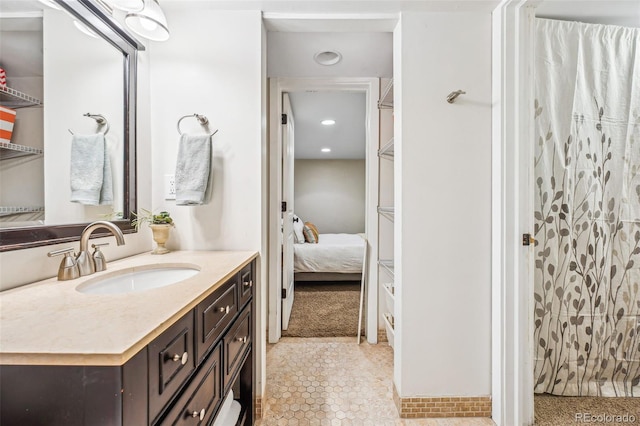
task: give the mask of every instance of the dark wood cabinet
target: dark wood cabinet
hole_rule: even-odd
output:
[[[222,359],[221,355],[220,344],[219,343],[201,367],[202,371],[195,380],[192,380],[190,384],[178,399],[172,408],[164,418],[160,425],[165,426],[199,425],[202,424],[206,425],[213,417],[222,399],[221,364]]]
[[[233,389],[234,397],[242,406],[240,425],[252,425],[254,412],[253,379],[254,304],[253,299],[255,259],[219,287],[121,366],[60,366],[0,365],[0,423],[4,426],[107,426],[123,426],[210,425],[215,419],[226,395]]]
[[[254,270],[255,266],[255,262],[251,262],[242,269],[239,274],[238,286],[239,294],[238,298],[239,300],[239,306],[242,307],[251,299],[253,292],[253,287],[255,271]]]
[[[193,312],[189,312],[159,336],[152,341],[148,346],[149,394],[149,415],[152,420],[157,416],[191,375],[195,368],[194,344],[193,339]]]
[[[198,359],[202,358],[212,346],[212,345],[220,336],[222,332],[230,323],[238,311],[238,298],[237,285],[238,277],[235,276],[210,295],[196,307],[196,330]]]

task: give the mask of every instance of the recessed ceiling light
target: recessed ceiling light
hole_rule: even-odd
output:
[[[322,51],[314,54],[314,59],[318,64],[326,66],[334,65],[341,61],[342,56],[339,52],[335,51]]]
[[[321,152],[326,153],[332,152],[331,151],[331,149],[329,148],[323,148],[322,147]]]
[[[335,124],[335,120],[330,119],[326,119],[322,121],[321,120],[321,124],[327,126],[333,125]]]

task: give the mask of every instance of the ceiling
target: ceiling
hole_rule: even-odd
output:
[[[366,97],[365,93],[345,92],[294,92],[289,94],[293,111],[295,130],[294,140],[295,144],[294,150],[296,159],[365,159],[365,131]],[[322,125],[321,120],[330,119],[336,120],[334,125]],[[326,153],[320,152],[322,148],[330,148],[332,152]]]

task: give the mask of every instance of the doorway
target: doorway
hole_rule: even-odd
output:
[[[286,131],[286,127],[281,125],[285,94],[292,93],[320,92],[325,93],[358,93],[364,96],[365,102],[365,221],[366,253],[376,253],[377,243],[377,216],[376,203],[378,191],[378,171],[373,160],[377,157],[378,143],[378,122],[377,103],[379,91],[379,80],[374,78],[292,79],[283,79],[278,78],[270,80],[270,137],[272,142],[270,154],[270,172],[271,200],[270,234],[269,261],[269,343],[275,343],[280,339],[288,308],[292,294],[285,293],[290,281],[282,279],[290,273],[282,267],[290,262],[284,258],[283,253],[289,253],[284,242],[281,208],[287,202],[283,184],[287,169],[293,171],[293,167],[282,162],[287,153],[282,132]],[[371,288],[366,293],[364,302],[366,315],[364,319],[365,334],[369,343],[377,343],[378,317],[377,264],[374,259],[364,259],[365,277]],[[282,286],[282,282],[287,282],[284,292]]]

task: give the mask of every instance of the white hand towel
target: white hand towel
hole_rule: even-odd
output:
[[[73,135],[71,147],[70,170],[71,201],[88,205],[98,205],[100,202],[100,196],[103,185],[105,170],[105,143],[103,134],[102,133],[87,135]]]
[[[233,390],[230,390],[227,396],[224,400],[219,411],[213,426],[222,426],[226,425],[226,421],[227,417],[231,410],[232,404],[234,401]]]
[[[113,181],[111,165],[110,156],[108,150],[107,144],[105,139],[104,156],[103,181],[100,193],[100,198],[99,205],[113,205]]]
[[[175,176],[176,205],[200,205],[204,203],[211,166],[211,135],[193,135],[183,134],[180,139],[178,153]]]

